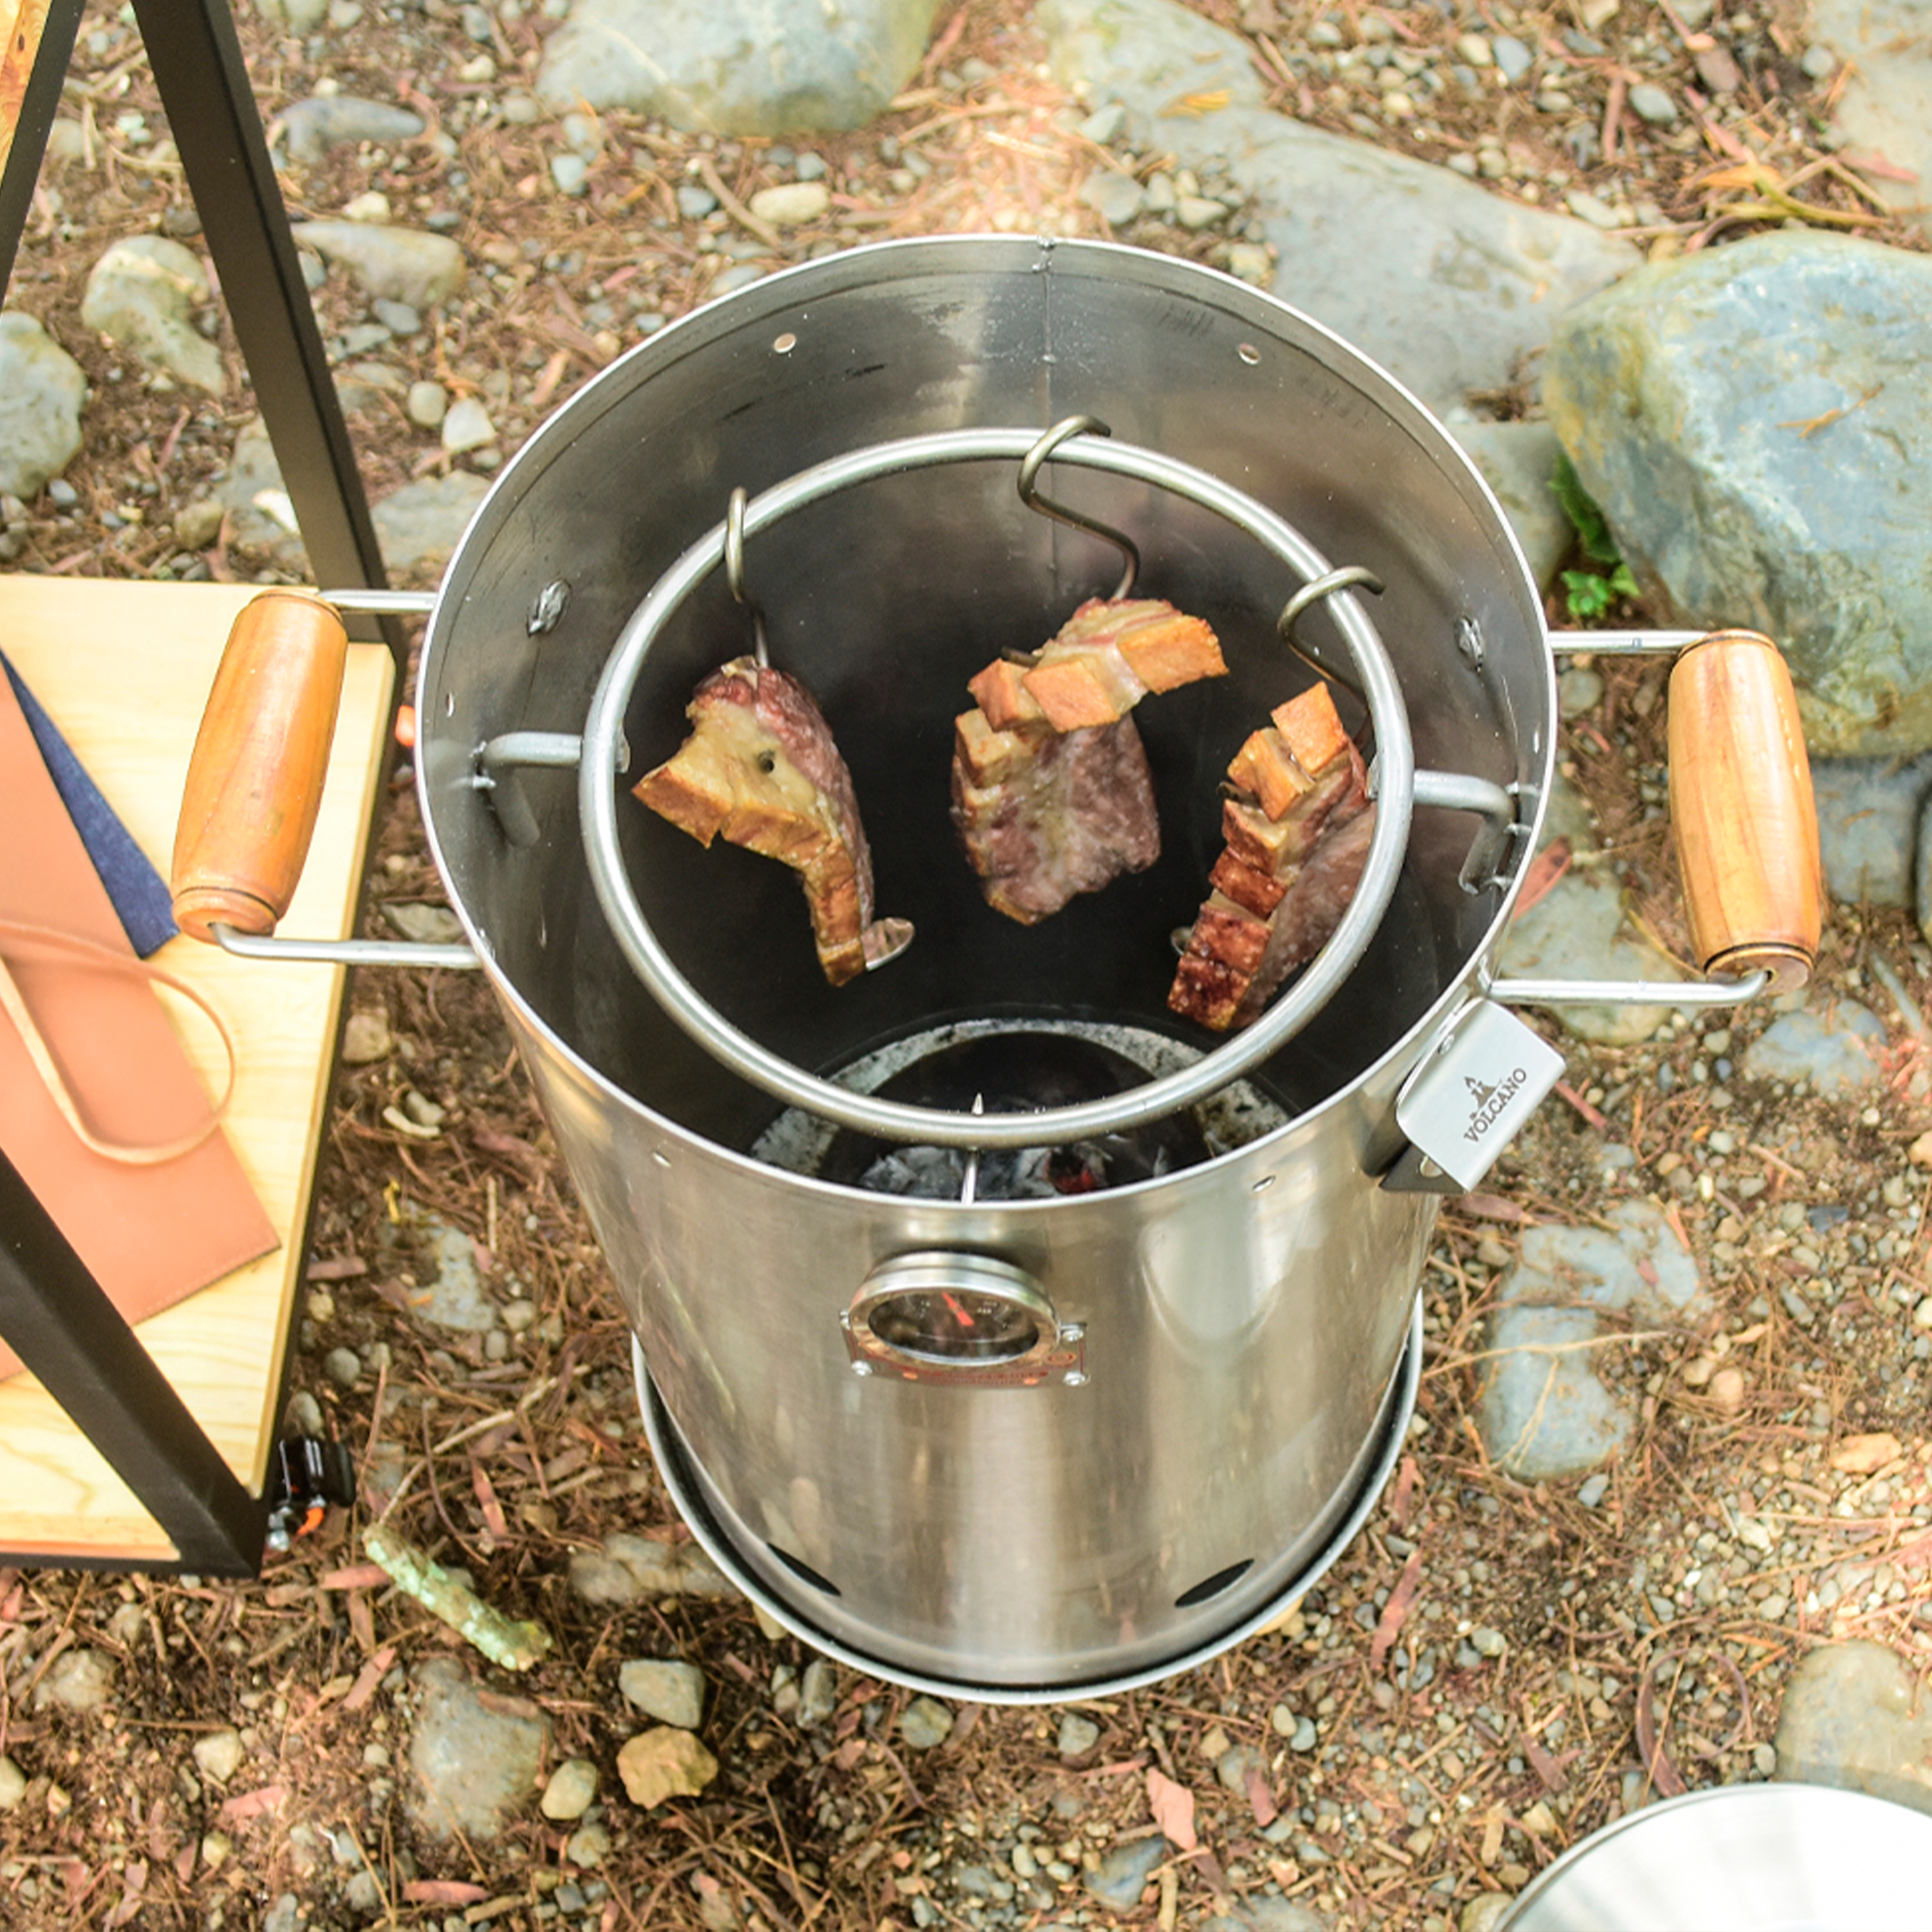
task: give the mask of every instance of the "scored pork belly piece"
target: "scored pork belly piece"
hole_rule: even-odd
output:
[[[633,786],[634,796],[708,847],[717,835],[797,870],[807,898],[819,962],[832,985],[844,983],[902,949],[913,934],[908,921],[875,918],[872,863],[850,774],[817,704],[796,678],[741,656],[701,681],[686,712],[695,729],[676,755]]]
[[[1257,1018],[1291,971],[1311,960],[1333,933],[1359,882],[1375,824],[1362,759],[1343,730],[1325,686],[1317,685],[1275,710],[1270,726],[1250,736],[1227,768],[1235,793],[1223,805],[1224,849],[1210,876],[1210,891],[1191,929],[1169,999],[1170,1009],[1219,1032],[1247,1025]]]
[[[1093,600],[1082,605],[1054,638],[1029,659],[997,659],[968,683],[977,707],[956,719],[951,813],[990,906],[1028,925],[1058,910],[1075,895],[1100,889],[1124,872],[1144,871],[1160,857],[1159,825],[1144,747],[1129,714],[1141,697],[1226,671],[1212,628],[1160,600]]]

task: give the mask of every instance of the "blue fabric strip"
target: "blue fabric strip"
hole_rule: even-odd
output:
[[[91,780],[48,714],[33,696],[3,651],[0,661],[56,786],[100,877],[136,954],[146,959],[177,933],[168,887]]]

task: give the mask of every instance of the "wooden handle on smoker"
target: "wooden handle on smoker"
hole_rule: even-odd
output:
[[[296,890],[316,826],[346,661],[346,631],[337,612],[322,599],[299,591],[271,591],[244,606],[229,633],[193,752],[180,813],[171,876],[174,916],[183,931],[210,941],[209,923],[221,923],[250,936],[271,934]]]
[[[1822,896],[1818,825],[1807,756],[1793,685],[1782,655],[1768,638],[1747,630],[1725,630],[1701,639],[1678,655],[1670,677],[1668,725],[1670,804],[1685,901],[1698,963],[1708,975],[1770,971],[1775,992],[1795,991],[1809,982],[1820,940]]]

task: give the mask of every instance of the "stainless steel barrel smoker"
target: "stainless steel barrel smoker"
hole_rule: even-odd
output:
[[[637,1332],[645,1410],[661,1469],[691,1527],[747,1591],[811,1643],[881,1676],[986,1699],[1051,1699],[1118,1689],[1189,1666],[1255,1629],[1317,1577],[1369,1509],[1400,1444],[1420,1373],[1418,1283],[1440,1193],[1470,1185],[1556,1076],[1558,1056],[1501,1002],[1656,996],[1653,990],[1492,986],[1492,960],[1543,814],[1555,750],[1554,668],[1536,592],[1497,504],[1445,431],[1389,378],[1304,316],[1209,270],[1113,246],[975,237],[888,244],[779,274],[700,311],[612,366],[545,424],[501,475],[433,599],[417,699],[422,809],[451,899],[499,998]],[[1214,624],[1231,672],[1141,708],[1165,841],[1160,863],[1028,928],[987,909],[948,824],[948,755],[968,676],[1000,653],[1036,647],[1122,568],[1093,520],[1138,544],[1141,589]],[[1242,738],[1319,673],[1373,759],[1379,815],[1367,872],[1336,936],[1255,1027],[1224,1039],[1169,1015],[1173,929],[1191,919],[1219,845],[1219,778]],[[814,691],[852,769],[876,860],[880,911],[911,919],[917,939],[888,966],[835,989],[818,972],[795,880],[765,859],[691,841],[628,798],[627,785],[678,746],[693,686],[752,642],[756,605],[773,659]],[[1815,829],[1789,689],[1774,649],[1739,632],[1690,647],[1677,667],[1679,826],[1710,984],[1666,997],[1724,1003],[1807,972],[1817,933]],[[177,879],[183,922],[261,951],[286,892],[222,843],[224,669],[186,803]],[[281,595],[238,631],[231,658],[326,682],[327,607]],[[1073,415],[1108,426],[1060,434],[1040,499],[1015,488],[1044,430]],[[1054,1163],[1071,1155],[1086,1191],[1056,1192]]]

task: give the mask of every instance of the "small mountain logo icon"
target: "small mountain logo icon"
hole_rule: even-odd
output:
[[[1468,1090],[1474,1105],[1478,1108],[1485,1106],[1495,1096],[1496,1090],[1492,1085],[1480,1082],[1471,1076],[1465,1076],[1465,1086]]]

